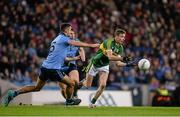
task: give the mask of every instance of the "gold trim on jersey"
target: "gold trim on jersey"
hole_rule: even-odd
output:
[[[103,54],[106,54],[106,50],[107,50],[104,46],[103,42],[100,46],[101,51],[102,49]]]
[[[104,43],[101,43],[100,48],[102,51],[105,56],[107,53],[106,51],[109,50],[111,50],[111,44],[113,40],[112,39],[108,39],[107,42],[107,48],[104,47]]]

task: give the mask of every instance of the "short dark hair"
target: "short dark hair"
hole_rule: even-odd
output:
[[[127,32],[124,30],[119,28],[117,29],[116,29],[114,34],[115,36],[121,34],[125,34]]]
[[[66,28],[70,27],[72,25],[68,23],[62,23],[60,27],[61,32],[64,32]]]

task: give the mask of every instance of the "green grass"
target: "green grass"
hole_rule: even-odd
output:
[[[92,109],[87,107],[74,107],[56,106],[51,106],[47,105],[49,106],[14,106],[4,107],[0,106],[0,116],[4,116],[8,115],[21,116],[21,115],[28,116],[69,116],[180,116],[180,107],[97,107]]]

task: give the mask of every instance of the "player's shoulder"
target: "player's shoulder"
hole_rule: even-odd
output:
[[[115,39],[111,38],[107,38],[103,41],[106,42],[113,41]]]
[[[65,35],[66,34],[61,33],[58,35],[59,38],[66,39],[70,37]]]
[[[71,39],[69,37],[61,33],[54,39],[59,42],[65,41]]]
[[[112,38],[108,38],[103,41],[104,46],[108,47],[107,46],[109,45],[110,46],[112,41],[115,39]]]

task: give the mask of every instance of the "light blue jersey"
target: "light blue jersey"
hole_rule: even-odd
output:
[[[66,57],[69,45],[70,38],[67,36],[63,34],[61,34],[57,36],[51,43],[51,44],[48,56],[47,56],[46,60],[43,61],[42,67],[49,69],[59,69],[57,70],[61,69],[61,68],[64,64],[65,57]]]
[[[68,47],[67,56],[68,57],[75,57],[77,55],[79,48],[79,47],[71,45]],[[76,64],[76,61],[71,61],[68,63]],[[76,41],[79,41],[77,38]]]

